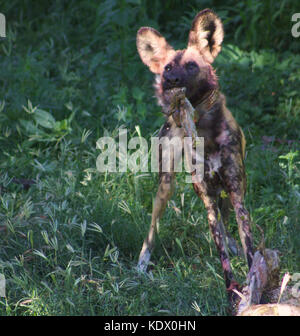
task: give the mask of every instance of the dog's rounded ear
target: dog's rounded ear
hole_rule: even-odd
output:
[[[203,54],[209,63],[212,63],[220,51],[224,35],[223,25],[220,19],[213,11],[209,9],[205,9],[198,13],[194,19],[192,25],[189,35],[188,47],[196,47],[201,54]]]
[[[156,30],[152,28],[148,27],[143,27],[138,30],[137,36],[137,48],[140,56],[144,64],[145,64],[149,67],[151,71],[157,74],[161,73],[165,64],[167,58],[174,50],[166,41],[164,37]]]

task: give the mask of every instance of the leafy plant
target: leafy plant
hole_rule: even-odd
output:
[[[66,135],[70,134],[72,130],[71,123],[75,115],[75,111],[72,112],[68,118],[60,121],[56,121],[52,114],[46,111],[32,106],[31,100],[28,100],[28,107],[23,106],[24,110],[32,116],[32,120],[24,120],[22,119],[19,121],[25,134],[29,137],[29,141],[34,142],[55,142],[58,144]]]

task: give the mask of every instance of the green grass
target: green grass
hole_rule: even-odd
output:
[[[196,1],[183,5],[182,1],[163,2],[131,1],[85,1],[53,2],[47,5],[36,2],[25,2],[16,11],[13,1],[1,8],[7,19],[7,37],[0,40],[0,259],[0,272],[6,277],[6,298],[0,298],[0,315],[226,315],[228,306],[220,262],[209,230],[204,207],[182,175],[178,176],[175,193],[160,224],[160,232],[149,273],[141,276],[135,269],[139,252],[150,223],[152,202],[157,186],[157,174],[134,173],[100,174],[95,167],[100,150],[96,148],[96,140],[107,133],[117,137],[121,124],[129,130],[128,138],[137,135],[136,125],[147,140],[163,123],[163,117],[153,98],[152,77],[138,57],[135,45],[136,30],[143,25],[151,25],[163,32],[173,44],[181,47],[186,38],[191,20],[195,12],[205,7],[213,7],[225,19],[226,36],[222,52],[214,63],[229,107],[244,130],[247,140],[247,157],[246,161],[248,184],[246,204],[252,216],[255,245],[259,244],[261,238],[255,222],[264,229],[267,247],[278,249],[281,254],[281,272],[299,273],[300,258],[299,251],[300,162],[299,149],[300,109],[299,89],[300,75],[300,58],[295,51],[295,42],[271,49],[270,41],[280,38],[278,31],[291,32],[283,23],[276,31],[271,29],[277,19],[290,21],[289,11],[293,10],[292,2],[286,1],[282,9],[275,7],[267,35],[252,27],[245,39],[242,34],[249,22],[242,23],[241,15],[216,1],[206,1],[200,8]],[[247,268],[244,260],[233,256],[232,267],[237,279],[242,282],[246,279]],[[13,179],[33,179],[37,182],[27,190]],[[238,239],[237,227],[232,213],[229,230]],[[241,32],[236,34],[230,23],[237,22]],[[256,10],[263,16],[267,8]],[[254,11],[249,2],[247,12]]]

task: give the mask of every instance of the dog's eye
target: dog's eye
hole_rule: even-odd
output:
[[[171,72],[172,66],[169,64],[165,66],[165,71],[169,72],[170,70]]]
[[[198,65],[194,62],[188,62],[185,66],[188,71],[194,71],[198,69]]]

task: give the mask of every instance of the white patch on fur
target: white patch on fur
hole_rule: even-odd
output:
[[[229,136],[230,134],[228,130],[223,130],[220,134],[216,139],[216,142],[221,145],[228,145],[230,141],[230,137]]]
[[[216,142],[220,145],[225,145],[225,146],[229,144],[230,140],[230,133],[225,122],[223,121],[221,125],[221,132],[217,138],[216,137]]]
[[[212,179],[214,175],[214,174],[218,172],[219,168],[222,166],[220,153],[218,152],[216,152],[208,156],[209,175]]]

